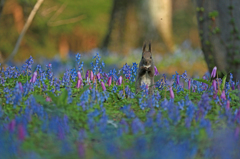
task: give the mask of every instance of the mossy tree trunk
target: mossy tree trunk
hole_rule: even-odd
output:
[[[203,52],[210,72],[214,66],[217,66],[219,71],[225,74],[228,73],[233,73],[233,78],[239,80],[240,78],[240,33],[239,35],[240,27],[240,21],[239,17],[240,13],[240,0],[196,0],[197,12],[197,16],[199,31],[200,38]]]

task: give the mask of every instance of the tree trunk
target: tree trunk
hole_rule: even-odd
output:
[[[148,0],[149,4],[149,11],[154,25],[158,31],[160,36],[162,37],[163,41],[166,46],[168,51],[171,52],[175,51],[174,50],[174,46],[172,32],[172,0]]]
[[[146,40],[151,40],[155,42],[159,42],[159,37],[161,36],[166,47],[171,53],[173,51],[172,30],[172,19],[171,10],[172,6],[171,4],[171,0],[153,0],[149,1],[141,0],[114,0],[111,15],[107,32],[101,46],[101,51],[106,54],[107,48],[126,55],[131,48],[141,47],[143,42]]]
[[[232,73],[235,80],[240,78],[240,33],[239,35],[240,27],[240,21],[239,17],[240,13],[240,1],[238,0],[196,0],[197,10],[197,16],[199,31],[203,53],[208,66],[210,73],[214,66],[217,66],[219,71],[224,73],[224,74],[228,73]]]
[[[1,18],[1,14],[3,9],[4,4],[4,0],[0,0],[0,16]]]
[[[109,48],[110,43],[113,43],[113,45],[116,46],[114,43],[119,43],[117,44],[121,47],[119,48],[114,48],[117,50],[121,52],[121,51],[123,47],[123,40],[125,27],[126,21],[126,17],[127,9],[130,4],[132,0],[114,0],[112,10],[108,28],[107,32],[102,44],[101,48],[103,51],[103,53],[106,53],[108,46]],[[114,36],[112,35],[115,34]]]

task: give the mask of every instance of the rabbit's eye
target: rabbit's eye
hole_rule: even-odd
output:
[[[149,58],[152,59],[152,57]]]
[[[143,55],[142,58],[143,60]]]

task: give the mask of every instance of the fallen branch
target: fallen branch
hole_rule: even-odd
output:
[[[38,0],[30,14],[20,34],[18,38],[17,42],[13,51],[10,55],[4,62],[5,63],[7,62],[15,56],[18,50],[22,40],[24,36],[32,21],[36,13],[43,2],[45,0]]]
[[[61,20],[53,22],[48,22],[48,25],[51,26],[57,26],[65,24],[74,23],[85,18],[85,15],[82,15],[77,17],[64,20]]]
[[[51,7],[42,11],[41,14],[42,16],[46,16],[54,11],[58,9],[58,6],[54,6],[52,7]]]
[[[67,3],[62,4],[61,6],[49,20],[50,21],[52,21],[56,19],[63,11],[66,7],[67,5]]]

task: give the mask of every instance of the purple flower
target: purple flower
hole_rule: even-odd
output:
[[[109,77],[107,82],[108,86],[110,86],[112,82],[112,77]]]
[[[177,74],[176,78],[177,78],[176,83],[178,86],[180,82],[179,81],[179,75]]]
[[[9,123],[8,128],[8,130],[12,133],[15,129],[16,123],[15,119],[14,119]]]
[[[81,72],[79,70],[77,73],[78,77],[78,79],[82,80]]]
[[[22,141],[25,139],[26,134],[25,133],[24,127],[21,123],[18,127],[18,138],[21,142]]]
[[[122,76],[120,76],[117,82],[117,85],[121,85],[122,84],[122,80],[123,80]]]
[[[230,108],[230,102],[231,101],[227,100],[226,109],[229,110]]]
[[[211,76],[213,78],[215,78],[216,77],[217,67],[215,66],[212,71]]]
[[[215,79],[214,79],[212,84],[214,89],[215,92],[217,90],[216,81]]]
[[[232,90],[235,90],[235,86],[233,82],[231,85]]]
[[[90,73],[90,80],[93,81],[94,75],[92,70]]]
[[[82,83],[81,79],[78,79],[77,83],[76,88],[80,88]]]
[[[217,90],[215,90],[213,95],[213,99],[216,99],[217,97]]]
[[[99,81],[101,78],[101,74],[99,73],[98,72],[96,76]]]
[[[20,89],[23,94],[23,87],[21,82],[18,82],[19,89]]]
[[[159,73],[156,66],[154,66],[154,76],[160,75],[159,74]]]
[[[170,92],[170,98],[173,99],[174,99],[174,93],[172,89],[172,88],[171,86],[169,90]]]
[[[190,91],[191,85],[191,79],[189,79],[188,82],[188,88]]]
[[[37,71],[35,71],[31,79],[30,78],[30,83],[35,83],[37,78]]]
[[[226,100],[225,90],[223,90],[221,96],[220,97],[224,100]]]
[[[85,155],[85,149],[83,143],[79,143],[78,146],[78,154],[80,158],[84,157]]]
[[[106,89],[105,85],[103,81],[101,81],[101,83],[103,91],[106,91]]]
[[[87,70],[85,78],[86,80],[89,76],[89,70]]]
[[[61,140],[63,140],[65,137],[64,131],[62,127],[60,126],[58,126],[58,138]]]
[[[52,101],[50,97],[46,97],[46,100],[47,102],[51,102]]]

